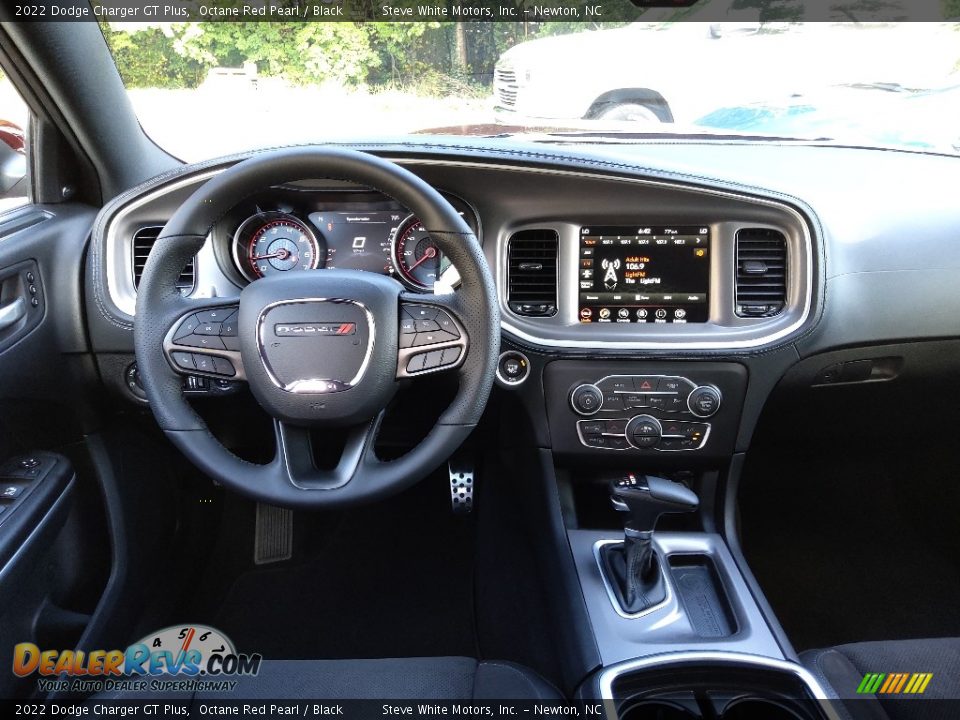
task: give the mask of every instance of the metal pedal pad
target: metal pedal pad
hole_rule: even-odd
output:
[[[475,475],[473,465],[451,461],[448,465],[451,499],[451,508],[454,514],[466,514],[472,512],[474,501],[474,483]]]
[[[292,557],[293,539],[293,514],[291,510],[257,502],[256,515],[254,561],[256,565],[261,565],[288,560]]]

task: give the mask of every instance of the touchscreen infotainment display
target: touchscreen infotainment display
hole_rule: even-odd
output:
[[[581,227],[580,234],[578,277],[579,285],[579,320],[585,323],[690,323],[707,322],[710,267],[709,252],[709,226],[685,226]]]

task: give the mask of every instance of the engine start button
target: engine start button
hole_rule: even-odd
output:
[[[530,361],[524,354],[517,351],[508,351],[501,354],[498,361],[497,372],[498,378],[504,383],[508,385],[518,385],[524,382],[530,374]]]

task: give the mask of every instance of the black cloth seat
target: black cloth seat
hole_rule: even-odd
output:
[[[512,663],[499,661],[480,661],[464,657],[328,660],[263,660],[258,676],[230,678],[240,682],[232,692],[196,692],[195,700],[268,699],[307,699],[330,700],[365,699],[428,700],[558,700],[562,697],[558,691],[532,670]],[[139,693],[98,694],[97,699],[138,699]],[[180,695],[177,699],[186,700],[190,697]]]
[[[832,689],[839,698],[851,700],[844,705],[850,717],[857,720],[954,720],[960,716],[960,638],[936,638],[854,643],[826,649],[808,651],[800,655],[801,663],[828,689]],[[867,673],[932,673],[933,676],[922,695],[886,694],[858,695],[856,690]]]

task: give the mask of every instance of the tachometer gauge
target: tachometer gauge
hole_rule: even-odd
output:
[[[392,249],[392,261],[397,272],[397,276],[403,283],[416,290],[433,290],[435,283],[450,265],[450,260],[441,253],[418,218],[411,215],[399,225],[393,238]]]
[[[318,269],[325,252],[318,238],[303,222],[285,213],[269,212],[255,215],[244,221],[238,228],[234,238],[233,252],[236,265],[243,275],[252,281],[275,273]]]

